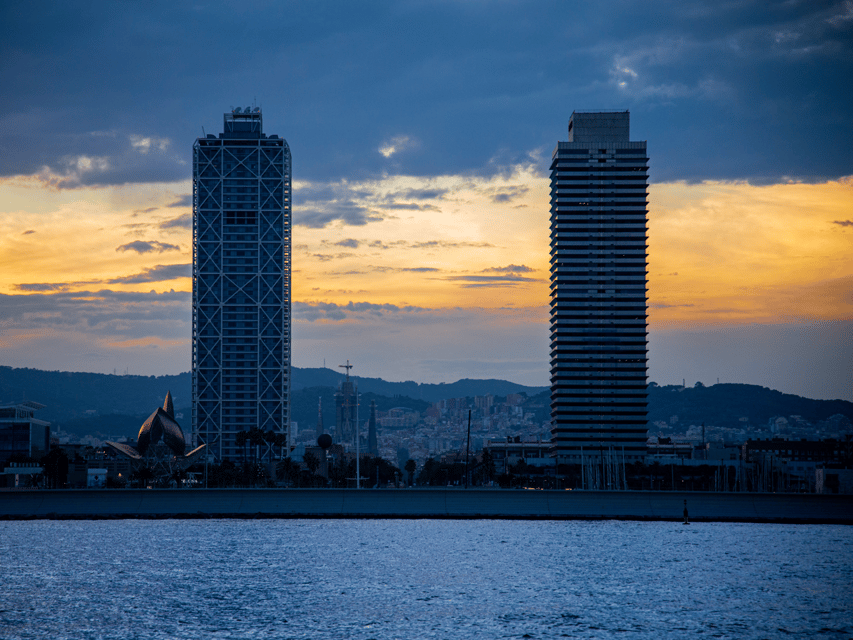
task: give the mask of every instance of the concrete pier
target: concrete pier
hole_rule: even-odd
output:
[[[853,524],[853,495],[841,495],[624,491],[561,491],[435,488],[413,489],[228,489],[20,490],[0,491],[0,519],[229,518],[435,518],[458,519],[615,519],[661,521],[682,521],[685,499],[691,522],[752,522]]]

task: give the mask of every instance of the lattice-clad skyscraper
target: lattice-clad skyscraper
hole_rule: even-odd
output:
[[[551,168],[551,403],[553,449],[561,462],[578,463],[584,454],[589,457],[618,454],[630,460],[644,456],[647,433],[647,197],[648,161],[645,142],[629,142],[629,112],[579,112],[575,111],[569,121],[568,142],[559,142],[553,153]]]
[[[245,448],[236,446],[237,433],[254,429],[281,434],[289,433],[289,410],[291,331],[291,155],[287,142],[276,135],[263,134],[261,109],[247,107],[224,114],[224,133],[197,139],[194,145],[193,186],[193,444],[205,444],[215,460],[236,459],[243,457]]]

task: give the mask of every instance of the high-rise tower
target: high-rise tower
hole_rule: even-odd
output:
[[[253,429],[289,434],[291,287],[291,155],[287,142],[278,136],[263,134],[261,109],[247,107],[224,114],[224,133],[197,139],[194,145],[193,176],[193,434],[196,445],[205,443],[215,460],[238,459],[244,452],[236,446],[236,433]]]
[[[568,123],[568,142],[557,142],[551,166],[551,408],[553,449],[560,462],[579,463],[583,456],[623,455],[629,460],[644,456],[647,430],[647,246],[646,241],[648,161],[645,142],[629,141],[629,112],[574,112]]]

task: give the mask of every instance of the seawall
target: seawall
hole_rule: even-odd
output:
[[[768,494],[755,493],[552,491],[441,488],[413,489],[234,489],[18,490],[0,491],[0,519],[229,518],[433,518],[460,519],[580,519],[681,520],[686,499],[691,522],[753,522],[853,524],[853,495]]]

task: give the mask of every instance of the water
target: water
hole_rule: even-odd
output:
[[[853,636],[853,527],[716,523],[685,526],[678,523],[383,520],[0,521],[0,638],[141,638],[404,638],[665,638],[848,638]]]

